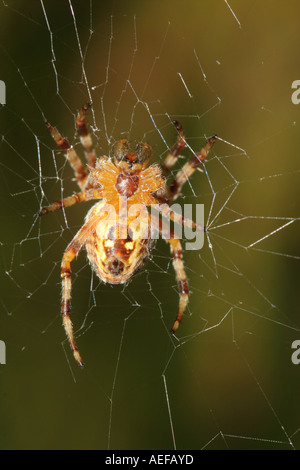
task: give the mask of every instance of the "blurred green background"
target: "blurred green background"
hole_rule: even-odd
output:
[[[0,339],[6,341],[7,365],[0,365],[0,449],[175,449],[300,449],[299,377],[300,367],[291,363],[291,343],[299,337],[299,127],[300,107],[291,103],[292,82],[300,78],[298,55],[300,2],[230,0],[236,19],[225,1],[79,2],[81,1],[8,1],[0,6],[0,79],[6,82],[7,104],[0,109],[1,229],[0,233],[1,269]],[[202,174],[198,172],[184,189],[182,203],[204,203],[211,225],[203,250],[185,253],[185,264],[191,292],[190,304],[175,340],[168,335],[178,306],[178,292],[167,245],[160,240],[144,270],[127,287],[102,285],[92,274],[82,251],[73,267],[72,317],[77,334],[77,343],[87,366],[79,371],[66,344],[60,316],[60,261],[65,248],[83,222],[89,204],[37,220],[35,215],[41,206],[77,191],[72,172],[54,145],[43,123],[45,118],[59,128],[81,154],[73,120],[81,104],[92,99],[94,106],[89,118],[98,155],[107,154],[113,141],[123,135],[131,140],[148,140],[154,148],[153,161],[162,162],[175,139],[172,118],[182,122],[190,148],[198,152],[207,137],[216,132],[225,142],[218,140]],[[184,150],[185,159],[191,155],[189,148]],[[288,227],[271,234],[289,221]],[[267,235],[263,241],[246,248]]]

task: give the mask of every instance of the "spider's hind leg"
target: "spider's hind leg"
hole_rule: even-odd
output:
[[[71,296],[71,264],[88,238],[94,231],[99,221],[99,215],[92,215],[90,219],[87,221],[75,236],[65,251],[62,261],[61,267],[62,289],[62,310],[61,310],[65,331],[75,359],[80,366],[83,366],[83,362],[75,342],[72,324],[70,314],[71,306],[70,308]]]
[[[170,245],[172,257],[173,257],[173,265],[179,290],[179,306],[178,313],[172,328],[172,332],[175,333],[179,326],[186,307],[188,303],[189,297],[189,290],[183,263],[182,258],[182,249],[180,241],[175,238],[167,240]]]

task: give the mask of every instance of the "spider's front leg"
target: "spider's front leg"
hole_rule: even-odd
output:
[[[204,162],[208,155],[218,136],[214,135],[208,139],[204,147],[197,153],[179,170],[174,179],[170,185],[168,189],[169,193],[168,198],[169,203],[173,202],[179,195],[183,186],[189,179],[198,167]]]
[[[175,126],[178,133],[176,142],[175,143],[168,154],[164,161],[162,165],[163,175],[164,176],[166,177],[179,158],[181,152],[184,148],[186,143],[184,134],[182,126],[178,121],[173,121],[173,125]]]
[[[91,168],[95,168],[96,160],[96,154],[93,145],[92,139],[86,123],[86,112],[90,107],[92,103],[87,103],[83,105],[77,116],[76,121],[76,126],[80,139],[80,140],[85,152],[85,156],[88,164]]]
[[[89,219],[76,235],[65,251],[62,261],[61,269],[62,287],[62,311],[63,323],[74,357],[80,366],[83,366],[83,362],[75,342],[72,323],[70,316],[71,286],[71,263],[77,255],[89,236],[94,232],[99,221],[99,215],[94,215]]]
[[[60,133],[57,129],[52,126],[49,122],[45,122],[46,126],[49,130],[50,133],[56,144],[61,150],[65,155],[70,164],[74,171],[79,187],[84,191],[86,181],[88,176],[87,171],[81,161],[75,150],[63,136]]]

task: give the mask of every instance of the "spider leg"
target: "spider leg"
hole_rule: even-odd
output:
[[[164,222],[155,215],[151,214],[151,216],[155,219],[155,226],[159,226],[159,231],[165,238],[166,234],[171,238],[165,239],[170,245],[171,253],[173,260],[173,265],[179,290],[179,307],[177,315],[171,331],[175,333],[178,328],[180,323],[189,299],[189,292],[184,266],[182,259],[182,247],[180,241],[174,231],[167,226]]]
[[[66,139],[62,137],[62,136],[57,129],[53,127],[50,123],[47,122],[45,123],[58,147],[62,150],[74,171],[76,178],[80,188],[84,189],[87,178],[87,171],[84,166],[80,159],[75,150],[69,143]]]
[[[85,118],[86,112],[90,107],[90,103],[86,103],[88,104],[83,105],[77,116],[76,122],[76,126],[80,139],[80,140],[85,152],[85,156],[88,164],[91,168],[95,168],[96,160],[96,154],[93,145],[92,139],[87,127]]]
[[[174,144],[169,153],[165,159],[162,165],[162,172],[163,176],[167,176],[169,173],[171,169],[175,164],[176,163],[181,152],[185,146],[185,138],[181,124],[177,121],[173,121],[173,123],[176,128],[178,132],[177,139],[176,143]]]
[[[71,263],[77,255],[89,236],[94,232],[96,227],[99,222],[99,216],[95,215],[88,220],[75,236],[67,248],[63,256],[61,267],[62,289],[62,311],[63,323],[67,337],[73,353],[74,357],[80,366],[83,366],[83,362],[75,342],[72,323],[70,316],[71,284]]]
[[[182,259],[182,249],[181,245],[180,240],[175,238],[170,238],[172,239],[167,240],[170,245],[172,257],[173,257],[173,265],[179,290],[179,306],[178,313],[172,328],[172,332],[175,333],[178,328],[180,323],[189,299],[189,292],[184,266]]]
[[[164,203],[162,204],[158,204],[157,208],[162,215],[176,223],[193,229],[197,231],[205,231],[205,227],[202,226],[198,224],[192,220],[182,216],[182,215],[175,212],[170,208],[168,204]]]
[[[217,138],[214,134],[207,142],[205,146],[185,164],[182,168],[177,174],[173,181],[169,187],[169,202],[173,201],[177,198],[181,191],[183,185],[191,176],[194,172],[206,158],[209,152]]]
[[[95,199],[101,199],[102,195],[101,189],[91,189],[81,192],[77,193],[73,195],[60,200],[54,202],[48,206],[42,208],[38,213],[39,216],[45,215],[45,214],[68,207],[80,202]]]

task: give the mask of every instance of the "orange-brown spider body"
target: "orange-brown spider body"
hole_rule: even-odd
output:
[[[161,167],[155,164],[148,167],[152,149],[148,143],[140,142],[136,147],[135,152],[130,152],[128,142],[123,139],[117,141],[112,150],[112,159],[105,157],[97,158],[84,116],[90,104],[86,104],[81,108],[76,120],[76,126],[88,165],[88,170],[83,164],[76,151],[58,131],[47,122],[46,124],[57,145],[65,155],[73,170],[81,191],[40,209],[39,216],[88,200],[100,200],[91,208],[86,217],[85,222],[66,249],[61,263],[62,293],[62,311],[63,324],[74,356],[79,365],[84,365],[76,345],[70,316],[71,288],[71,264],[82,247],[86,248],[88,258],[94,271],[102,281],[112,284],[122,284],[130,280],[147,258],[154,243],[153,230],[157,230],[164,235],[166,223],[159,219],[159,214],[172,221],[200,231],[204,228],[172,211],[170,205],[179,195],[182,187],[206,157],[217,136],[211,137],[203,148],[188,161],[176,175],[170,185],[166,185],[166,178],[177,161],[181,151],[185,146],[185,138],[181,125],[177,121],[173,122],[178,132],[177,139]],[[183,264],[181,242],[171,229],[164,238],[169,243],[179,292],[179,307],[172,329],[174,333],[178,328],[188,302],[189,291]],[[158,214],[150,214],[149,209],[154,206]]]
[[[151,237],[151,217],[146,207],[158,203],[151,193],[165,187],[165,182],[161,175],[161,168],[155,164],[146,169],[147,161],[140,163],[134,163],[135,154],[130,154],[131,162],[127,158],[121,163],[117,164],[104,157],[97,160],[96,167],[89,175],[94,187],[97,183],[102,189],[103,200],[92,207],[86,218],[86,222],[92,217],[99,217],[99,222],[95,230],[88,238],[85,244],[89,261],[98,277],[105,282],[113,284],[119,284],[127,282],[137,270],[141,268],[153,245],[154,241]]]

